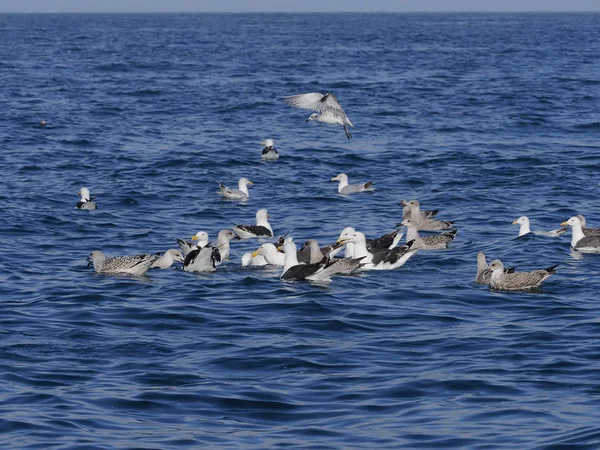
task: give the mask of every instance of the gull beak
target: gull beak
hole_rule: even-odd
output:
[[[280,252],[283,252],[283,246],[277,246],[277,250]]]
[[[253,252],[252,255],[253,258],[257,257],[260,253],[260,252],[261,251],[257,250]]]
[[[342,238],[339,239],[335,242],[338,244],[344,245],[345,244],[347,240]]]
[[[261,141],[263,142],[260,142],[260,145],[266,145],[265,141]]]
[[[199,237],[195,235],[193,236],[192,236],[191,240],[194,241],[198,240],[199,238]]]
[[[513,223],[513,225],[518,224],[517,221],[513,221],[512,225]]]
[[[249,186],[250,185],[253,185],[254,183],[250,181],[248,181]]]
[[[270,214],[267,214],[267,218],[269,219],[271,217]]]
[[[568,226],[568,223],[566,221],[564,222],[563,222],[559,225],[564,226]]]
[[[337,181],[338,180],[337,176],[330,179],[332,180],[329,181]]]

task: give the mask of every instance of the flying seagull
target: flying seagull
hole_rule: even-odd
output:
[[[320,93],[314,92],[313,93],[299,94],[285,97],[284,102],[290,106],[296,108],[313,110],[317,112],[311,114],[306,121],[316,120],[316,121],[328,124],[338,124],[343,126],[347,138],[351,140],[352,136],[347,126],[353,127],[352,123],[333,94],[328,92],[324,95]]]

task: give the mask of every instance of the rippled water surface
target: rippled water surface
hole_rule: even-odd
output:
[[[570,232],[558,240],[540,237],[518,239],[514,219],[528,214],[534,229],[554,229],[573,214],[584,213],[591,225],[600,226],[599,188],[600,140],[600,15],[0,15],[0,280],[1,448],[78,449],[105,448],[301,448],[305,449],[494,448],[600,449],[600,382],[599,257],[569,251]],[[164,251],[199,230],[215,233],[236,223],[252,222],[257,209],[268,208],[276,235],[291,232],[299,244],[311,237],[330,244],[347,225],[374,236],[390,231],[401,218],[398,200],[418,198],[425,209],[440,209],[439,217],[455,221],[460,233],[450,250],[418,254],[399,270],[336,278],[327,286],[280,282],[280,269],[245,269],[239,264],[242,253],[256,248],[256,242],[233,243],[231,261],[207,276],[174,270],[152,271],[146,279],[98,276],[85,263],[90,250],[102,250],[109,255]],[[560,263],[559,271],[534,293],[501,293],[474,284],[475,254],[480,250],[524,271]],[[340,127],[304,122],[309,112],[286,107],[281,96],[329,89],[335,93],[356,126],[349,142]],[[232,185],[243,175],[255,182],[248,203],[224,202],[216,195],[217,181]],[[374,180],[376,192],[343,197],[329,178],[346,171],[354,181]],[[272,137],[282,156],[276,163],[260,163],[261,140]],[[98,197],[98,211],[74,210],[82,185]]]

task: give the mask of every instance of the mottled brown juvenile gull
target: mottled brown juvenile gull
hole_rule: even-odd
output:
[[[600,236],[586,236],[583,231],[581,221],[579,217],[575,216],[560,224],[563,226],[567,225],[571,227],[572,236],[571,243],[571,247],[576,250],[586,252],[600,252]]]
[[[89,210],[93,210],[97,209],[97,205],[95,201],[95,197],[91,197],[90,190],[86,187],[82,187],[78,193],[80,195],[80,199],[76,206],[77,209]]]
[[[126,274],[138,276],[144,276],[154,262],[159,258],[159,255],[153,254],[140,254],[132,256],[117,256],[108,258],[100,251],[92,251],[88,258],[88,265],[93,265],[95,271],[99,274]]]
[[[404,219],[411,218],[411,208],[408,204],[408,200],[401,200],[399,204],[399,205],[403,207],[402,212],[402,218]],[[424,219],[430,219],[434,217],[438,214],[439,210],[435,209],[437,210],[420,211],[421,215]]]
[[[279,157],[279,152],[275,149],[273,139],[267,139],[260,143],[265,146],[264,147],[261,154],[261,159],[264,161],[276,161]]]
[[[429,231],[434,231],[452,228],[454,222],[450,221],[444,221],[426,218],[422,214],[420,209],[420,205],[419,201],[415,200],[411,200],[407,202],[407,206],[410,208],[411,214],[411,218],[415,223],[418,230]]]
[[[568,229],[568,227],[558,229],[550,231],[541,231],[537,230],[532,232],[530,228],[530,219],[526,216],[522,216],[512,223],[520,225],[519,234],[518,236],[520,237],[527,234],[532,233],[536,235],[552,237],[559,237],[563,235]]]
[[[358,258],[363,258],[361,262],[361,268],[367,270],[392,270],[403,266],[415,252],[411,248],[414,242],[410,240],[407,244],[396,247],[390,250],[388,249],[369,251],[367,248],[366,239],[364,234],[356,231],[348,234],[338,240],[339,243],[346,244],[353,243],[353,254],[349,257]]]
[[[489,284],[491,277],[491,270],[487,270],[489,269],[484,252],[477,252],[477,273],[475,283],[480,284]],[[514,273],[515,267],[510,268],[505,268],[504,271],[506,273]]]
[[[593,228],[587,227],[587,224],[586,219],[583,215],[579,214],[574,217],[578,217],[580,220],[583,232],[585,236],[600,236],[600,228]]]
[[[343,126],[347,138],[351,140],[352,136],[347,126],[353,127],[352,123],[333,94],[328,92],[324,95],[320,93],[314,92],[312,93],[301,94],[285,97],[284,102],[290,106],[296,108],[313,110],[317,112],[310,115],[306,121],[315,121],[328,124],[338,124]]]
[[[273,231],[268,221],[270,217],[266,209],[259,209],[256,214],[256,225],[235,225],[233,228],[233,232],[241,239],[259,238],[268,237],[273,237]]]
[[[369,181],[365,183],[352,185],[348,183],[348,177],[346,173],[341,173],[331,179],[331,181],[339,181],[338,188],[338,192],[345,195],[354,193],[363,192],[369,192],[375,190],[372,186],[373,182]]]
[[[457,230],[454,230],[436,235],[432,236],[419,236],[416,222],[412,219],[404,219],[400,224],[407,227],[407,232],[406,236],[407,242],[415,240],[411,250],[427,250],[444,249],[448,247],[450,243],[454,240],[457,234]]]
[[[183,263],[184,259],[183,255],[179,250],[175,249],[168,250],[162,255],[152,264],[151,268],[166,269],[171,267],[175,261]]]
[[[557,264],[541,270],[536,270],[529,272],[523,272],[505,273],[503,263],[498,259],[491,261],[488,271],[491,271],[490,285],[492,289],[503,290],[525,290],[539,287],[543,281],[556,272]]]
[[[219,193],[223,198],[228,199],[248,199],[249,197],[248,185],[253,185],[253,182],[252,182],[246,178],[240,178],[238,182],[238,189],[233,188],[229,188],[223,184],[219,183],[220,190]]]

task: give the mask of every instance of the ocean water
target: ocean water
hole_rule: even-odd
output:
[[[518,239],[514,219],[528,214],[534,229],[554,229],[575,213],[585,214],[591,226],[600,226],[599,186],[600,152],[600,14],[502,14],[166,15],[0,15],[0,176],[0,444],[2,448],[53,449],[291,448],[304,449],[493,448],[600,449],[600,258],[570,252],[570,237]],[[416,254],[403,268],[334,279],[328,286],[279,281],[280,269],[242,269],[239,257],[258,245],[251,241],[232,243],[232,260],[207,276],[175,270],[153,271],[145,278],[97,276],[85,261],[92,249],[115,255],[164,251],[203,229],[215,240],[218,230],[253,221],[256,210],[267,207],[276,236],[290,231],[298,244],[311,237],[330,244],[347,225],[374,236],[391,231],[401,218],[400,199],[419,198],[424,209],[440,209],[439,218],[456,221],[459,236],[449,250]],[[477,250],[525,271],[560,264],[558,272],[535,292],[495,292],[473,283]],[[310,112],[286,107],[282,96],[313,91],[334,92],[355,125],[351,142],[340,127],[304,122]],[[255,182],[248,203],[222,201],[216,193],[218,181],[232,186],[243,175]],[[374,180],[375,192],[341,197],[330,177],[346,171],[353,182]],[[97,196],[98,211],[76,211],[77,191],[85,185]],[[260,162],[261,140],[273,138],[282,158],[273,164]]]

